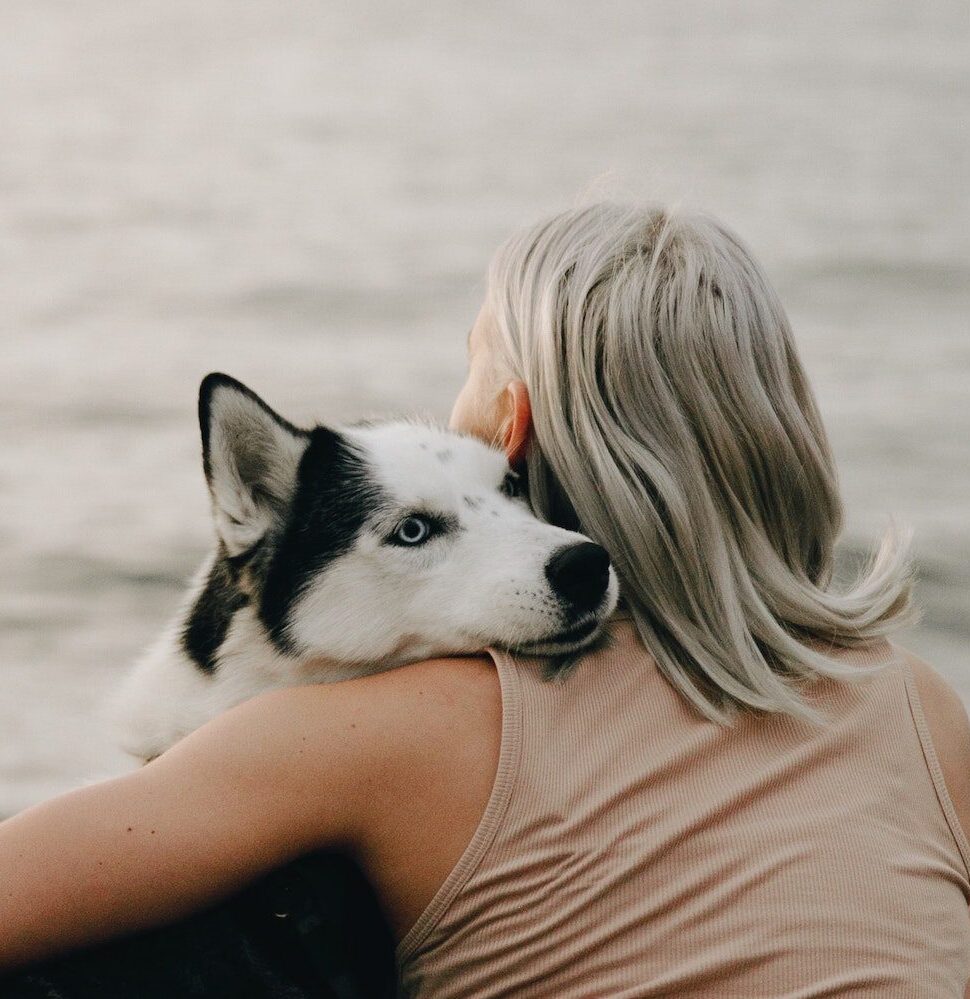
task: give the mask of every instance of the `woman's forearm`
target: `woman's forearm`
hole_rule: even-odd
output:
[[[212,902],[288,858],[288,828],[285,781],[273,778],[273,759],[252,763],[252,727],[245,717],[240,722],[230,718],[215,722],[139,771],[117,779],[83,788],[38,806],[0,824],[0,968],[6,968],[72,948],[170,921]]]
[[[217,842],[233,807],[230,801],[199,801],[190,788],[184,798],[165,780],[145,771],[59,797],[0,824],[0,968],[18,965],[43,956],[172,920],[233,889],[254,867],[245,849],[219,863],[219,844],[207,839],[207,830]]]
[[[43,955],[158,922],[177,912],[180,891],[149,897],[147,886],[165,883],[172,864],[172,837],[163,816],[148,796],[143,775],[139,774],[80,790],[41,805],[0,824],[0,968],[15,965]]]
[[[218,717],[137,772],[64,795],[0,824],[0,968],[7,968],[71,948],[172,921],[226,895],[268,871],[309,850],[334,845],[353,847],[374,794],[389,766],[385,744],[395,720],[409,717],[391,697],[382,710],[361,694],[361,681],[320,688],[299,688],[262,695]]]

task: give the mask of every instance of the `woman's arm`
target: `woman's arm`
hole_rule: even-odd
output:
[[[444,706],[421,681],[419,669],[409,682],[373,677],[322,687],[292,689],[263,695],[214,720],[138,772],[62,796],[0,824],[0,969],[69,948],[170,921],[203,906],[295,856],[326,845],[357,846],[374,810],[406,769],[417,742],[440,725]]]

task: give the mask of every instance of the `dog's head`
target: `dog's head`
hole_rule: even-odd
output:
[[[540,522],[532,513],[503,454],[473,438],[410,422],[302,430],[285,421],[239,381],[214,373],[202,382],[199,405],[204,464],[223,561],[242,593],[256,608],[269,636],[280,650],[301,658],[390,665],[434,655],[477,651],[492,644],[527,653],[558,656],[573,653],[594,641],[617,601],[617,581],[605,551],[583,536]]]

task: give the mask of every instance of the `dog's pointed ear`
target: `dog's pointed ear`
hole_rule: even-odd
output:
[[[300,461],[308,443],[309,434],[293,426],[277,414],[245,385],[224,374],[211,373],[200,383],[199,410],[204,470],[212,498],[216,529],[230,556],[240,555],[253,547],[286,510],[295,489]]]

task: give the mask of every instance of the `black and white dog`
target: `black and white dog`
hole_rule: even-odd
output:
[[[134,668],[115,706],[125,748],[144,760],[153,757],[221,711],[269,688],[350,678],[438,655],[472,653],[494,645],[533,655],[570,656],[595,641],[617,602],[617,581],[605,551],[583,536],[541,522],[532,514],[504,455],[475,439],[411,421],[302,430],[287,422],[244,385],[223,374],[210,374],[201,385],[199,404],[204,469],[212,500],[218,547],[200,574],[175,625]]]

